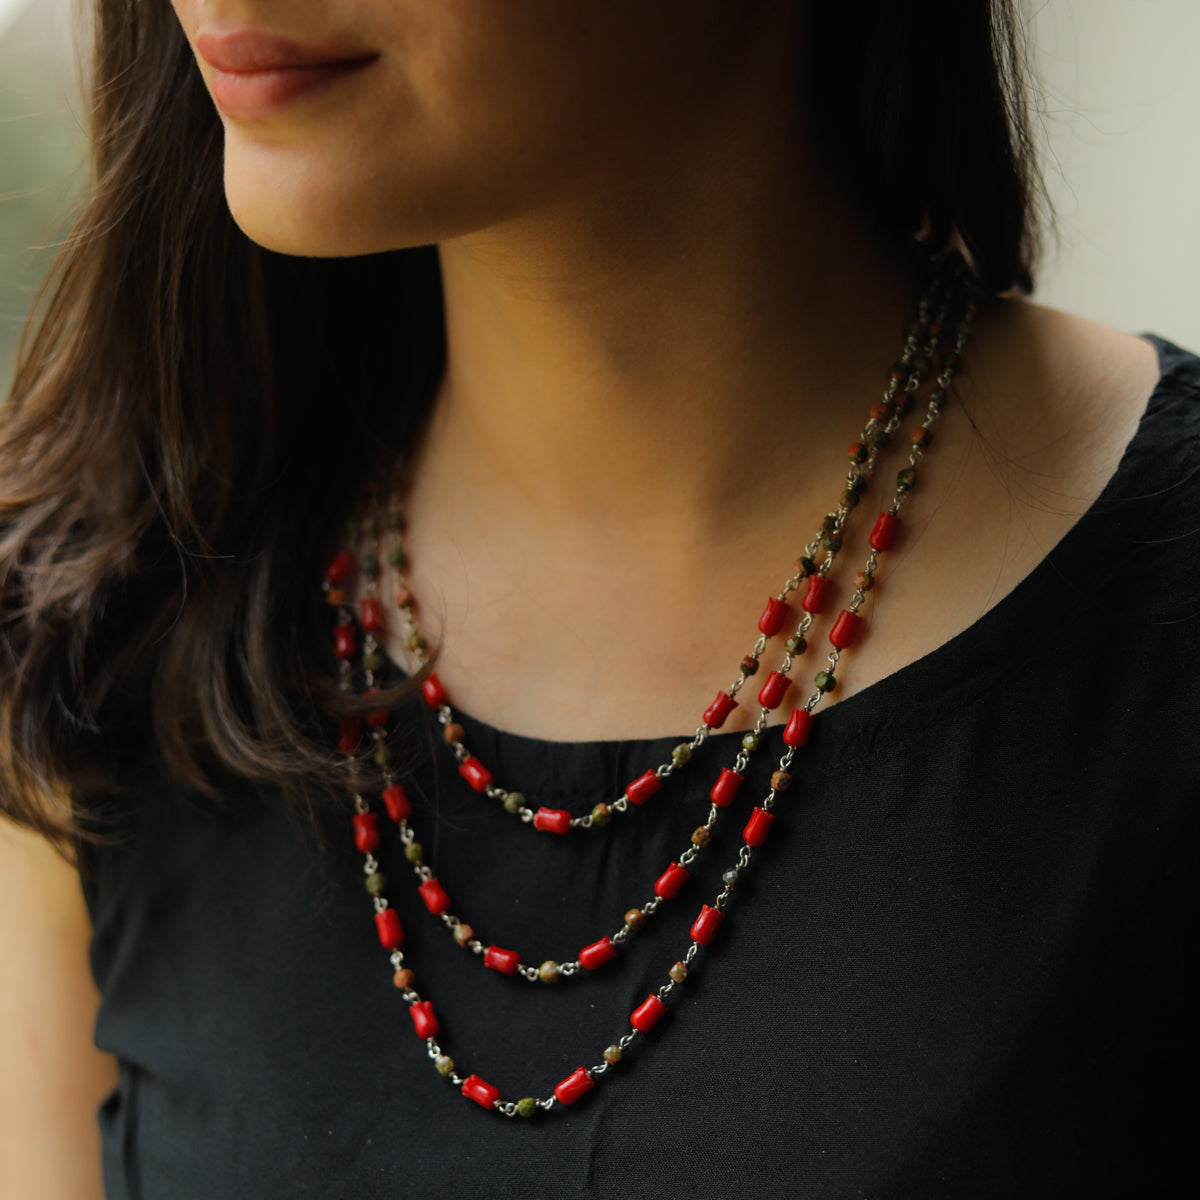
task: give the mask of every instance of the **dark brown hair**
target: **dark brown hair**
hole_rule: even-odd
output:
[[[9,816],[60,840],[89,833],[79,807],[155,745],[176,777],[214,798],[233,781],[272,785],[310,816],[338,772],[325,727],[346,705],[326,683],[333,675],[313,589],[363,475],[374,471],[419,421],[445,359],[437,260],[429,248],[348,260],[294,260],[256,248],[233,225],[222,195],[222,130],[173,12],[160,0],[97,0],[92,78],[93,187],[27,332],[12,393],[0,414],[0,798]],[[1009,0],[879,1],[853,6],[813,5],[813,78],[817,112],[827,146],[886,230],[908,245],[924,225],[929,245],[959,231],[988,289],[1031,288],[1036,226],[1019,31]]]

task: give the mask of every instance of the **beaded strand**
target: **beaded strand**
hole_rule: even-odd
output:
[[[926,414],[913,435],[908,467],[898,473],[894,496],[872,530],[866,568],[857,576],[854,595],[831,629],[828,667],[815,676],[815,691],[792,714],[782,736],[786,747],[771,778],[770,791],[754,809],[743,831],[743,843],[733,864],[722,876],[724,887],[711,904],[703,905],[690,930],[691,942],[683,956],[668,970],[668,981],[634,1010],[630,1017],[630,1030],[603,1051],[602,1062],[590,1068],[579,1067],[558,1084],[550,1097],[503,1100],[498,1089],[473,1074],[463,1078],[437,1041],[441,1027],[430,1003],[415,990],[415,974],[404,964],[404,934],[400,919],[372,879],[380,874],[373,852],[378,846],[378,837],[360,837],[371,808],[358,790],[357,762],[352,751],[345,752],[354,800],[356,841],[365,855],[364,870],[375,907],[375,918],[381,944],[390,952],[396,986],[401,989],[418,1036],[422,1037],[435,1068],[468,1098],[503,1115],[527,1117],[560,1104],[569,1105],[595,1086],[596,1080],[617,1064],[639,1035],[650,1031],[668,1011],[667,999],[687,978],[699,949],[712,943],[725,916],[724,910],[742,873],[751,865],[754,849],[766,842],[778,797],[791,783],[790,768],[797,750],[807,742],[813,711],[836,684],[835,672],[842,651],[857,642],[863,619],[857,614],[873,581],[880,554],[892,548],[900,520],[899,514],[916,482],[917,469],[961,359],[974,316],[974,299],[968,299],[958,325],[954,347],[944,358]],[[407,852],[413,841],[406,809],[384,802],[399,825]],[[428,870],[418,859],[414,866],[422,882],[421,892],[431,910]],[[706,828],[715,822],[718,806],[714,801]],[[344,644],[345,632],[335,632],[335,646]],[[368,672],[364,681],[369,689],[374,686],[374,676]],[[364,645],[370,645],[374,632],[368,630]],[[382,737],[376,739],[378,748],[386,750]],[[350,672],[340,667],[344,681]]]

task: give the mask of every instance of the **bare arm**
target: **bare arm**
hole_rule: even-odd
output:
[[[41,1200],[101,1200],[103,1194],[95,1110],[117,1081],[116,1060],[93,1047],[92,1034],[99,999],[88,968],[87,953],[90,925],[76,872],[41,841],[0,821],[0,1197],[37,1197]]]

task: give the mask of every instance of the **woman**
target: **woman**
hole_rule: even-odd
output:
[[[2,421],[5,806],[17,821],[76,850],[77,867],[13,833],[3,848],[6,1050],[2,1159],[12,1195],[100,1195],[92,1121],[98,1103],[107,1196],[501,1195],[1052,1196],[1152,1191],[1177,1168],[1186,1113],[1163,1095],[1187,1046],[1173,950],[1190,918],[1181,870],[1198,771],[1180,736],[1197,715],[1198,362],[1178,349],[1027,304],[1037,245],[1015,26],[1006,4],[859,4],[853,28],[825,5],[455,1],[98,3],[95,186]],[[942,250],[966,249],[974,284]]]

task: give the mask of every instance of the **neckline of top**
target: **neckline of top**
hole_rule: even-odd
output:
[[[1064,585],[1064,562],[1093,561],[1084,551],[1100,525],[1113,514],[1128,515],[1140,527],[1153,516],[1144,506],[1133,512],[1133,501],[1154,501],[1161,493],[1139,493],[1135,480],[1146,477],[1138,468],[1149,453],[1160,463],[1164,452],[1158,428],[1183,395],[1200,399],[1200,359],[1156,334],[1140,334],[1158,354],[1159,377],[1119,462],[1100,494],[1035,567],[1008,592],[967,627],[937,647],[815,716],[812,749],[837,757],[863,747],[884,730],[924,729],[945,713],[962,709],[1042,647],[1029,636],[1030,612],[1044,604],[1047,594]],[[556,741],[503,730],[455,709],[455,719],[464,726],[469,744],[492,766],[517,769],[523,764],[541,762],[540,774],[566,769],[577,779],[592,765],[599,775],[598,793],[606,788],[614,759],[638,761],[669,757],[669,747],[692,736],[692,732],[619,740]],[[732,744],[742,733],[716,731],[708,737],[710,745]],[[1195,407],[1196,434],[1200,438],[1200,402]],[[1095,592],[1098,582],[1093,564],[1089,590]],[[771,726],[767,734],[777,736],[780,726]]]

